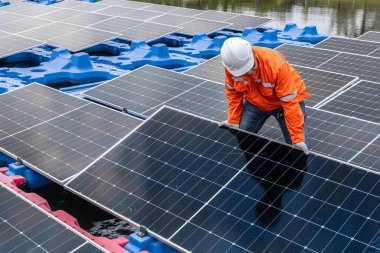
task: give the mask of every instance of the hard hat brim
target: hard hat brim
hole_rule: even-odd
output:
[[[227,66],[223,63],[223,64],[227,69],[233,76],[241,76],[245,74],[251,70],[253,68],[254,64],[254,57],[250,57],[249,61],[241,68],[239,69],[232,69]]]

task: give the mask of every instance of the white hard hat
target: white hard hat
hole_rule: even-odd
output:
[[[221,49],[221,54],[222,62],[225,67],[233,76],[241,76],[245,74],[254,67],[254,57],[253,53],[252,48],[249,42],[240,38],[228,38],[224,43]]]

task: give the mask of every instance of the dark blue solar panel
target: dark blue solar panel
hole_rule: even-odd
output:
[[[360,252],[365,249],[369,252],[380,251],[380,245],[376,240],[380,225],[380,213],[377,208],[380,204],[380,176],[375,174],[315,155],[306,156],[299,150],[238,131],[218,128],[217,124],[165,107],[118,144],[83,173],[66,185],[71,190],[137,223],[145,225],[154,234],[184,249],[194,252]]]
[[[17,194],[1,184],[0,185],[0,231],[1,236],[0,245],[0,252],[14,253],[29,252],[50,252],[61,253],[74,251],[87,241],[83,238],[75,233],[70,228],[65,226],[40,209],[34,206],[23,199]],[[86,247],[97,248],[89,243]],[[84,252],[104,252],[100,250],[96,251],[81,251]]]

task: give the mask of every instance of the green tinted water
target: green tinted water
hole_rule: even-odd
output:
[[[380,31],[380,0],[139,0],[139,1],[198,9],[216,10],[234,12],[273,18],[277,21],[268,24],[267,26],[283,28],[284,24],[293,22],[302,27],[306,25],[317,25],[318,31],[326,34],[356,37],[370,30]]]

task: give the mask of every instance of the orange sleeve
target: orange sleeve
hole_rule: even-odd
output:
[[[284,63],[280,68],[277,77],[275,89],[277,96],[281,102],[283,108],[285,121],[290,134],[291,138],[293,144],[301,142],[304,142],[304,116],[302,111],[299,105],[298,92],[295,82],[293,79],[293,71],[295,71],[288,63]]]
[[[228,113],[228,117],[227,119],[229,123],[234,124],[239,124],[242,113],[243,107],[243,100],[244,94],[235,90],[234,87],[234,82],[231,76],[231,74],[226,71],[225,70],[226,75],[225,80],[225,88],[228,105],[229,109]]]

